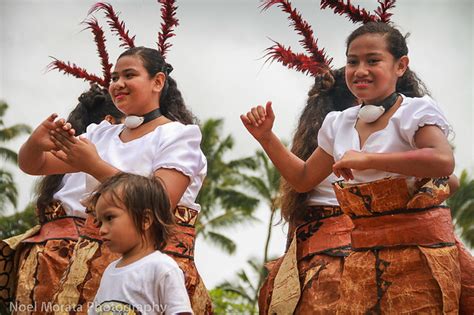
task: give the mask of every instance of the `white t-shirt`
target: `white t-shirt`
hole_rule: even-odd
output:
[[[319,132],[318,137],[318,144],[324,151],[332,156],[336,162],[340,160],[346,151],[353,150],[364,152],[379,153],[402,152],[417,149],[415,143],[415,134],[418,129],[426,125],[437,125],[447,137],[451,129],[447,120],[442,111],[436,102],[428,96],[417,98],[411,98],[402,95],[403,99],[401,105],[390,119],[386,127],[383,129],[373,133],[369,136],[363,146],[361,147],[358,133],[355,127],[357,116],[360,106],[351,107],[341,112],[332,112],[327,115]],[[354,182],[367,182],[388,177],[394,177],[402,175],[383,171],[370,169],[361,171],[353,170]]]
[[[89,125],[84,135],[94,144],[101,159],[122,171],[145,176],[150,176],[157,170],[161,168],[175,169],[190,178],[190,183],[178,204],[200,211],[200,206],[195,201],[207,171],[207,164],[206,159],[200,148],[201,138],[201,133],[197,125],[185,125],[179,122],[172,122],[159,126],[153,131],[137,139],[123,143],[119,136],[125,125],[112,125],[105,120],[98,125],[94,124]],[[81,199],[85,198],[99,183],[90,175],[80,172],[66,175],[63,180],[63,187],[53,197],[61,201],[68,215],[85,217],[85,209],[80,203]]]
[[[89,315],[98,314],[129,314],[128,312],[119,313],[121,310],[132,309],[138,311],[142,314],[174,314],[184,312],[192,313],[191,304],[185,286],[185,282],[183,273],[174,260],[168,256],[158,251],[156,251],[127,266],[117,268],[116,266],[120,259],[113,262],[106,268],[102,277],[99,288],[93,303],[90,307],[88,313]]]

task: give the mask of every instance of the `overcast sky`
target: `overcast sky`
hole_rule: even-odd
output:
[[[291,139],[299,113],[305,104],[306,94],[312,82],[311,77],[289,70],[278,63],[266,64],[262,58],[265,49],[273,44],[269,38],[292,47],[295,52],[303,52],[297,41],[301,38],[288,26],[287,16],[276,7],[261,13],[258,0],[180,0],[177,15],[180,20],[167,60],[174,66],[173,76],[184,96],[187,104],[201,121],[210,118],[225,118],[224,134],[232,134],[236,141],[236,148],[229,158],[250,155],[259,147],[240,123],[239,115],[252,106],[271,100],[277,117],[274,130],[282,139]],[[67,77],[55,71],[44,71],[53,56],[66,61],[72,61],[94,73],[101,74],[99,61],[91,35],[80,22],[86,18],[89,9],[95,1],[85,0],[0,0],[0,99],[7,101],[10,106],[5,118],[6,126],[24,122],[34,127],[54,111],[66,115],[76,104],[78,95],[88,89],[88,84],[72,77]],[[456,134],[454,139],[457,175],[463,168],[474,174],[473,124],[474,120],[473,103],[473,30],[474,0],[398,0],[392,19],[404,33],[409,32],[410,66],[424,81],[445,112]],[[222,281],[231,279],[236,269],[243,267],[250,256],[260,256],[263,248],[267,210],[262,206],[258,213],[263,223],[229,231],[238,242],[237,254],[229,257],[198,240],[196,252],[196,262],[209,288]],[[321,47],[325,47],[336,68],[345,64],[345,39],[355,26],[343,17],[332,14],[329,10],[320,11],[318,0],[292,0],[293,4],[312,25]],[[155,47],[160,23],[160,7],[155,0],[115,0],[110,2],[121,15],[131,33],[136,35],[136,45]],[[32,199],[31,189],[34,178],[11,168],[20,187],[20,210]],[[280,255],[284,247],[284,227],[276,226],[271,248],[273,255]],[[106,32],[110,57],[113,64],[122,51],[116,38]],[[368,9],[375,9],[377,1],[353,1]],[[25,137],[9,144],[10,148],[17,150],[25,140]],[[102,14],[96,14],[105,26]]]

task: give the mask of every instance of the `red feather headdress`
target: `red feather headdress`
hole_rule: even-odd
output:
[[[293,8],[289,0],[264,0],[261,6],[262,10],[266,10],[272,6],[277,5],[290,16],[288,18],[291,22],[291,24],[299,35],[303,37],[299,42],[309,55],[301,53],[295,54],[290,47],[287,48],[274,40],[275,45],[267,49],[266,61],[276,61],[280,62],[287,67],[314,76],[330,71],[332,58],[329,58],[324,50],[319,48],[317,44],[317,39],[314,38],[312,29],[308,22],[304,20],[299,12]],[[379,6],[372,15],[364,9],[352,6],[349,0],[345,4],[344,0],[321,0],[321,9],[328,7],[333,9],[335,13],[342,15],[345,14],[354,23],[360,22],[365,23],[375,21],[388,23],[392,14],[387,11],[395,6],[395,0],[378,0]]]
[[[106,41],[103,30],[94,16],[82,22],[86,25],[86,29],[90,29],[94,36],[94,40],[97,47],[97,51],[101,61],[103,77],[92,74],[90,74],[84,69],[71,62],[64,62],[53,57],[54,60],[48,66],[48,70],[56,69],[63,73],[72,75],[77,78],[83,79],[92,83],[96,83],[105,88],[108,88],[111,78],[111,70],[113,65],[109,61],[109,56],[107,52],[105,43]],[[161,24],[161,30],[158,35],[157,49],[164,58],[172,44],[167,41],[174,36],[174,28],[179,25],[179,21],[176,17],[176,13],[177,7],[174,0],[156,0],[162,5],[161,14],[163,21]],[[92,6],[88,13],[90,15],[99,11],[104,11],[107,22],[112,32],[117,36],[121,42],[120,47],[130,48],[135,47],[134,41],[136,36],[130,36],[124,22],[119,19],[119,15],[109,3],[99,2]]]

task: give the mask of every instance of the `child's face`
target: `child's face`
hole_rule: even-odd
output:
[[[345,73],[347,86],[356,97],[367,104],[373,104],[378,102],[387,97],[396,90],[396,84],[398,79],[405,72],[408,62],[408,57],[405,56],[396,61],[394,57],[387,49],[387,43],[384,37],[380,34],[365,34],[355,38],[351,43],[348,49],[347,56],[347,61]]]
[[[96,204],[95,208],[97,219],[100,225],[100,233],[105,245],[109,247],[112,252],[120,253],[124,258],[131,257],[139,253],[142,248],[142,243],[143,241],[140,234],[136,230],[133,220],[124,206],[118,206],[116,202],[113,202],[112,196],[106,192],[104,195],[100,196]]]
[[[124,56],[117,60],[112,76],[112,80],[109,88],[109,92],[114,103],[120,111],[128,115],[143,115],[156,108],[158,104],[159,97],[164,81],[164,75],[162,74],[151,78],[145,67],[140,57],[132,55],[133,56]]]

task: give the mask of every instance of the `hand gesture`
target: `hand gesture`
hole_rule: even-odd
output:
[[[246,115],[241,115],[240,117],[242,122],[251,135],[259,142],[270,136],[273,125],[275,118],[274,113],[272,109],[272,104],[270,100],[266,104],[265,108],[259,104],[257,107],[253,107]]]
[[[65,122],[61,119],[55,120],[58,116],[56,113],[53,113],[36,128],[31,135],[29,139],[30,142],[34,143],[35,147],[43,151],[48,152],[52,150],[57,149],[54,143],[50,137],[50,132],[55,129],[62,128]]]
[[[359,151],[350,150],[345,152],[342,158],[333,165],[333,170],[334,174],[338,177],[342,176],[345,180],[351,179],[355,179],[352,173],[352,169],[359,170],[364,170],[369,168],[369,164],[368,161],[367,154]]]
[[[86,138],[81,136],[77,137],[74,136],[74,129],[71,128],[70,124],[66,124],[64,128],[57,128],[50,132],[52,141],[58,150],[53,150],[52,152],[57,158],[73,167],[73,168],[83,172],[90,173],[90,168],[92,167],[101,159],[97,152],[95,145]]]

